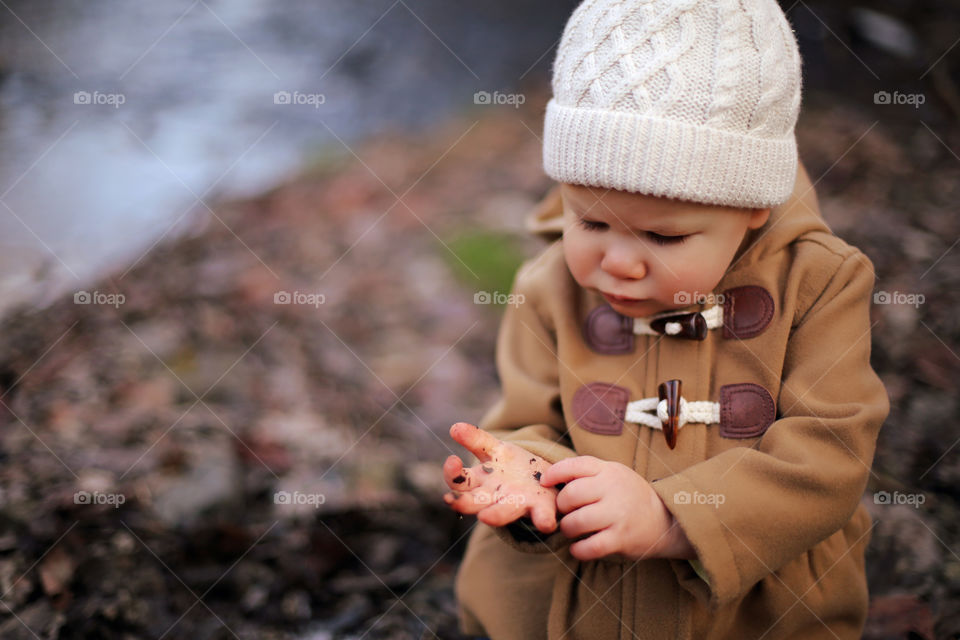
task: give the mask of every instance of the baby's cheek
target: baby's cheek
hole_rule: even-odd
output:
[[[599,262],[592,258],[590,246],[580,238],[580,233],[574,231],[565,233],[563,243],[565,260],[571,274],[581,287],[588,288],[589,277],[592,271],[592,263]]]
[[[701,263],[695,260],[685,260],[672,267],[675,275],[672,281],[673,293],[685,292],[690,296],[697,294],[706,294],[712,291],[719,280],[712,265]]]

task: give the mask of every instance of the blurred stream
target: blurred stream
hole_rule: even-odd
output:
[[[345,145],[389,128],[425,128],[457,109],[474,108],[474,92],[519,90],[526,82],[546,82],[557,38],[575,1],[450,3],[439,0],[287,1],[280,3],[263,0],[84,1],[18,0],[0,6],[0,313],[18,303],[43,305],[67,291],[80,291],[105,272],[125,270],[158,240],[186,231],[219,198],[243,197],[265,190],[325,153],[349,153]]]

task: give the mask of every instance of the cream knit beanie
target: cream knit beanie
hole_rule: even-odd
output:
[[[545,173],[558,181],[727,206],[763,208],[783,203],[792,192],[798,164],[794,129],[801,100],[801,62],[794,34],[776,0],[585,0],[574,11],[565,28],[553,67],[553,96],[546,108],[543,157]]]

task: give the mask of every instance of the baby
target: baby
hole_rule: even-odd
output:
[[[456,455],[444,462],[448,505],[478,516],[455,584],[462,632],[495,640],[646,638],[860,638],[869,604],[863,558],[873,524],[859,500],[866,486],[878,433],[889,408],[886,392],[870,365],[870,304],[875,275],[866,256],[831,233],[820,215],[812,184],[797,157],[794,129],[800,105],[800,60],[793,32],[775,0],[586,0],[572,14],[558,48],[544,131],[544,171],[558,182],[531,220],[531,229],[556,241],[520,268],[512,288],[520,304],[507,306],[496,347],[503,396],[477,427],[459,422],[449,432],[480,461],[467,469]]]

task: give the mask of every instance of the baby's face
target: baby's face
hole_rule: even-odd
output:
[[[745,209],[696,203],[608,189],[563,184],[561,188],[564,210],[563,246],[567,264],[574,278],[584,288],[598,291],[617,312],[630,317],[643,317],[662,311],[690,306],[690,300],[710,293],[722,278],[749,229],[760,228],[769,217],[770,209]],[[677,296],[685,292],[688,297]]]

